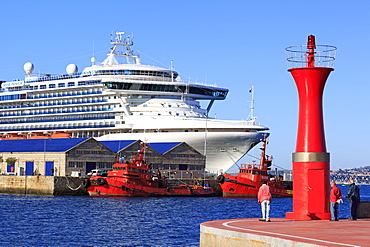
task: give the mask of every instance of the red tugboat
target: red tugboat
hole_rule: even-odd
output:
[[[263,146],[260,148],[262,151],[259,165],[255,164],[241,164],[238,175],[236,176],[225,174],[219,175],[217,178],[218,183],[219,183],[223,193],[223,197],[248,197],[252,198],[257,197],[258,192],[259,188],[262,184],[261,181],[267,181],[267,184],[270,186],[272,195],[275,197],[291,197],[294,191],[285,188],[284,183],[279,176],[273,177],[268,174],[272,161],[265,153],[267,144],[266,135],[263,141]]]
[[[169,187],[166,178],[162,175],[158,169],[155,175],[154,175],[151,169],[151,164],[147,164],[143,158],[146,145],[142,144],[141,151],[135,154],[132,162],[122,163],[118,160],[106,174],[94,171],[91,176],[84,181],[84,186],[87,187],[89,195],[93,197],[138,197],[161,196],[211,196],[215,194],[211,187],[206,187],[195,185],[182,185],[175,187]]]

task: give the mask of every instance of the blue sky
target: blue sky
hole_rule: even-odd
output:
[[[133,49],[141,55],[142,62],[169,67],[172,59],[176,69],[182,77],[209,83],[215,83],[230,90],[227,101],[215,103],[210,115],[222,119],[245,119],[248,115],[251,95],[248,90],[253,84],[255,88],[255,114],[261,124],[269,127],[271,131],[268,153],[273,155],[275,165],[291,169],[291,155],[295,149],[298,109],[297,93],[292,77],[287,71],[285,48],[292,45],[305,45],[308,35],[315,34],[317,44],[335,45],[338,49],[335,67],[326,84],[324,95],[324,115],[327,149],[331,154],[331,169],[350,168],[370,165],[368,158],[370,133],[369,69],[370,1],[252,1],[242,0],[220,1],[169,0],[145,1],[141,0],[129,1],[98,1],[92,0],[68,1],[14,1],[2,0],[1,5],[2,9],[0,31],[0,80],[23,79],[23,63],[30,61],[35,65],[35,72],[55,74],[63,74],[68,64],[75,63],[81,70],[90,64],[90,59],[94,51],[97,61],[103,61],[110,46],[109,41],[111,31],[123,31],[134,34],[135,42]],[[256,149],[249,153],[258,157],[260,151]],[[248,156],[242,161],[251,161]]]

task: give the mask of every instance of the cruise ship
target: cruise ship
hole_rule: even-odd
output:
[[[216,173],[224,172],[240,159],[262,139],[269,129],[258,124],[254,117],[243,121],[221,120],[209,117],[208,113],[216,100],[225,100],[229,89],[182,80],[174,69],[142,64],[139,56],[132,51],[133,39],[122,32],[117,32],[111,38],[111,47],[106,59],[101,63],[97,63],[95,57],[91,58],[91,66],[85,68],[80,72],[75,64],[68,64],[65,75],[33,74],[34,66],[31,62],[24,63],[25,79],[6,82],[2,80],[0,95],[0,131],[2,139],[27,138],[40,138],[54,134],[70,137],[94,137],[98,140],[141,140],[147,142],[185,142],[206,156],[206,168],[209,172]],[[199,101],[205,101],[207,106],[202,108]]]

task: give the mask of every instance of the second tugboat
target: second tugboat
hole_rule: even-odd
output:
[[[271,190],[271,194],[275,197],[291,197],[293,194],[293,192],[289,186],[284,186],[284,182],[278,176],[274,177],[270,176],[268,172],[272,163],[272,159],[269,159],[265,152],[266,152],[267,141],[265,136],[263,140],[263,146],[260,148],[262,151],[259,165],[255,164],[241,164],[238,175],[236,176],[225,174],[219,175],[217,178],[218,183],[219,183],[222,190],[223,197],[250,197],[252,198],[257,197],[258,191],[262,184],[261,181],[266,181],[269,186]]]
[[[85,188],[87,187],[89,195],[93,197],[138,197],[161,196],[212,196],[214,193],[211,187],[192,185],[182,185],[175,187],[169,187],[166,178],[162,175],[158,169],[155,175],[154,175],[151,169],[151,164],[147,164],[145,160],[143,159],[146,146],[147,145],[143,144],[141,150],[135,154],[133,160],[130,162],[123,162],[120,160],[112,166],[112,170],[107,171],[106,173],[96,172],[84,181]]]

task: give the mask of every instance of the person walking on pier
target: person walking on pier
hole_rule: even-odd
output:
[[[350,179],[350,185],[349,187],[345,198],[347,198],[350,204],[350,210],[351,218],[348,219],[350,220],[357,220],[357,211],[358,205],[360,201],[360,193],[359,188],[355,183],[354,179]]]
[[[269,213],[270,209],[270,205],[272,198],[270,187],[268,186],[266,181],[261,181],[262,185],[259,189],[258,194],[258,203],[262,204],[261,205],[262,215],[262,219],[259,220],[261,221],[265,221],[270,222]]]
[[[342,199],[342,197],[341,190],[337,187],[335,182],[331,182],[330,184],[331,188],[330,195],[330,209],[331,217],[330,221],[338,221],[338,205]]]

